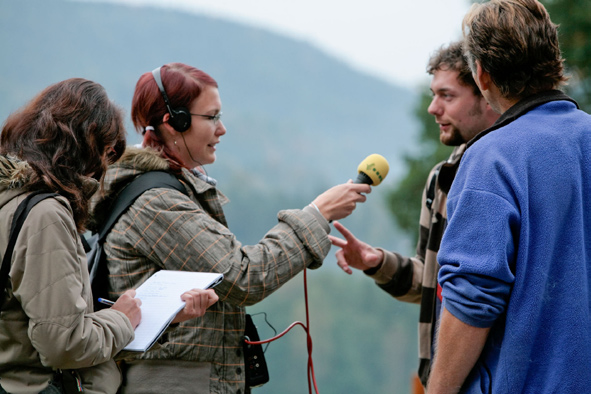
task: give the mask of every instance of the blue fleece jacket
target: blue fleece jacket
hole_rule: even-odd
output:
[[[438,258],[441,266],[439,276],[445,308],[463,322],[476,327],[492,327],[482,355],[463,386],[462,393],[591,393],[591,116],[579,110],[572,101],[557,100],[526,108],[514,118],[481,137],[466,151],[448,197],[448,227],[445,233]]]

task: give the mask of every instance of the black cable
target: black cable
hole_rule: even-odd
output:
[[[190,157],[193,162],[198,164],[205,174],[207,176],[208,176],[207,172],[203,165],[197,160],[194,159],[186,143],[185,137],[184,136],[184,132],[180,132],[181,135],[186,149]]]
[[[274,333],[273,336],[275,336],[277,335],[277,331],[276,330],[267,319],[267,313],[265,312],[260,312],[256,313],[250,315],[253,316],[254,316],[262,314],[264,315],[264,319],[267,325],[272,329]],[[270,344],[270,342],[268,342],[265,347],[263,351],[265,353],[267,349]]]

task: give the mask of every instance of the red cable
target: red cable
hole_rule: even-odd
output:
[[[245,343],[253,345],[258,345],[268,343],[276,340],[282,337],[294,327],[297,325],[301,325],[305,330],[307,337],[308,362],[307,371],[309,393],[312,394],[312,382],[316,393],[317,394],[319,393],[316,382],[315,377],[312,358],[312,339],[310,334],[309,325],[310,324],[308,299],[307,288],[307,270],[304,268],[304,289],[305,303],[306,325],[299,321],[294,322],[279,334],[269,339],[258,341],[250,341],[245,339]]]

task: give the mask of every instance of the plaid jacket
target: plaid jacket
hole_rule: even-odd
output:
[[[439,306],[438,295],[437,275],[440,267],[437,261],[437,254],[447,223],[447,211],[446,206],[447,196],[466,146],[464,144],[455,148],[447,161],[439,163],[431,170],[423,193],[418,243],[415,257],[406,257],[394,252],[384,251],[384,260],[378,271],[367,270],[366,273],[375,280],[379,287],[398,299],[405,302],[420,303],[419,330],[419,375],[423,384],[426,385],[430,369],[433,352],[432,348]],[[433,175],[436,181],[433,199],[430,208],[427,202],[427,196]]]
[[[209,381],[204,383],[211,393],[245,393],[244,363],[242,349],[245,321],[245,306],[252,305],[264,299],[305,268],[318,268],[331,248],[327,234],[330,229],[327,221],[309,207],[302,210],[286,210],[278,213],[278,222],[257,245],[243,246],[228,229],[222,206],[228,200],[215,187],[195,176],[191,171],[183,169],[182,174],[177,176],[186,187],[190,197],[175,190],[165,189],[150,189],[139,197],[115,225],[106,240],[105,247],[110,275],[110,295],[114,300],[125,290],[136,287],[158,270],[165,269],[224,273],[224,281],[215,288],[220,300],[210,308],[204,316],[181,324],[168,330],[154,348],[143,354],[125,354],[124,359],[177,360],[210,363]],[[153,150],[129,148],[117,164],[108,169],[105,179],[105,195],[95,202],[95,218],[99,222],[112,197],[140,173],[153,170],[168,170],[168,163]]]

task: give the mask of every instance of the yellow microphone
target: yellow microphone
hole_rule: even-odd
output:
[[[378,154],[371,154],[360,163],[358,167],[358,175],[354,183],[363,183],[375,186],[379,185],[385,178],[389,171],[389,165],[386,159],[382,156]]]

